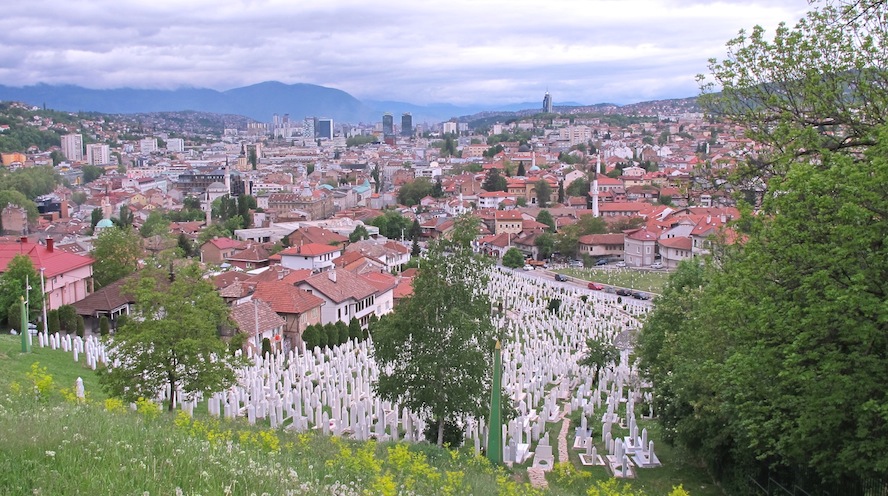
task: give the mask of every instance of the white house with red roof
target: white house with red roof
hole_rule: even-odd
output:
[[[648,266],[654,262],[656,254],[658,234],[650,231],[645,228],[641,228],[625,232],[624,245],[625,250],[624,255],[624,260],[628,266],[635,267],[643,267]]]
[[[367,326],[371,315],[375,314],[377,310],[376,300],[379,290],[376,286],[361,276],[353,274],[347,271],[334,269],[310,277],[296,284],[297,287],[323,299],[325,304],[321,307],[321,319],[323,324],[332,323],[340,321],[347,323],[353,318],[357,318],[363,328]],[[394,287],[393,283],[389,293]]]
[[[48,310],[58,309],[61,305],[72,304],[86,297],[92,290],[92,266],[95,260],[90,257],[65,252],[54,248],[54,242],[52,238],[47,238],[45,245],[30,242],[25,236],[19,242],[7,243],[0,243],[0,273],[5,272],[8,265],[13,258],[18,255],[28,255],[36,271],[43,274],[44,291]],[[42,282],[38,280],[29,282],[34,288]]]
[[[341,256],[342,252],[341,247],[316,243],[309,243],[291,247],[284,250],[279,253],[281,257],[281,265],[291,269],[308,269],[314,272],[321,272],[329,270],[333,268],[334,264],[333,260]]]

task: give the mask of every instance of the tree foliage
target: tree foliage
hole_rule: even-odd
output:
[[[721,250],[717,262],[704,268],[692,263],[682,266],[672,279],[644,327],[639,353],[651,378],[657,382],[660,417],[672,439],[692,449],[707,460],[723,465],[809,471],[822,481],[840,482],[864,474],[888,477],[888,460],[883,455],[888,446],[888,321],[888,285],[888,252],[884,243],[888,231],[888,131],[884,128],[863,158],[821,149],[821,160],[811,164],[795,163],[782,179],[773,178],[765,208],[766,214],[753,220],[747,242],[740,248]]]
[[[543,208],[538,214],[536,220],[538,222],[544,224],[548,226],[547,231],[553,234],[556,230],[556,224],[554,219],[549,211]]]
[[[875,144],[875,127],[888,123],[888,31],[885,27],[886,5],[883,1],[863,0],[822,2],[793,27],[781,24],[770,42],[763,28],[757,25],[751,32],[743,31],[727,44],[728,53],[724,60],[709,60],[710,77],[698,76],[704,93],[700,101],[712,115],[743,125],[746,136],[767,146],[766,150],[749,162],[746,174],[756,177],[786,174],[792,163],[805,162],[825,151],[858,150]]]
[[[491,168],[486,175],[481,187],[484,190],[488,192],[501,191],[508,191],[506,178],[499,174],[499,170],[495,168]]]
[[[536,194],[537,199],[537,203],[540,208],[546,208],[549,204],[551,200],[552,189],[548,182],[544,178],[534,183]]]
[[[41,312],[43,299],[40,277],[31,260],[27,255],[21,254],[13,257],[7,265],[6,269],[0,276],[0,320],[8,318],[6,314],[11,305],[18,304],[22,295],[29,302],[29,320],[35,317]],[[12,326],[17,327],[21,325],[17,322],[9,322]],[[30,289],[26,295],[26,281]]]
[[[582,177],[577,179],[576,179],[569,184],[566,190],[567,196],[582,197],[586,197],[590,191],[590,183],[588,179]]]
[[[408,232],[411,226],[411,221],[405,217],[399,212],[395,210],[386,210],[383,215],[377,217],[371,220],[369,224],[378,228],[380,235],[390,239],[399,239]]]
[[[113,227],[102,230],[94,243],[94,248],[92,255],[95,261],[93,265],[93,274],[96,287],[103,287],[135,272],[139,267],[139,261],[143,256],[140,237],[132,228]]]
[[[423,197],[431,196],[434,191],[434,184],[426,178],[420,177],[404,184],[400,187],[397,194],[398,202],[407,206],[412,206],[418,204]]]
[[[525,264],[525,260],[524,256],[521,251],[514,247],[510,247],[503,256],[502,262],[503,266],[511,268],[517,268],[521,267]]]
[[[174,394],[173,400],[169,404],[170,411],[178,401],[191,398],[199,392],[207,394],[224,390],[236,381],[234,370],[241,361],[228,353],[227,346],[218,336],[218,328],[228,322],[228,308],[210,283],[202,278],[197,265],[187,265],[175,269],[172,282],[164,269],[146,269],[126,290],[135,297],[134,318],[129,319],[109,340],[109,359],[115,366],[102,372],[100,382],[108,394],[133,402],[140,398],[155,398],[167,385]]]
[[[437,444],[442,445],[445,422],[471,417],[480,418],[485,414],[489,395],[494,329],[490,320],[490,302],[485,292],[476,289],[486,287],[488,262],[472,251],[470,242],[477,234],[477,219],[461,217],[456,220],[453,235],[449,240],[439,240],[432,243],[420,270],[413,281],[414,294],[398,305],[392,313],[373,325],[374,355],[380,366],[380,374],[373,386],[378,395],[424,415],[438,426]]]

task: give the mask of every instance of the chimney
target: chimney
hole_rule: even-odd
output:
[[[48,237],[45,239],[46,245],[46,251],[50,253],[53,253],[54,249],[54,240],[52,237]]]
[[[28,243],[28,237],[26,236],[21,236],[20,241],[20,243],[24,244]]]
[[[336,281],[336,274],[335,267],[328,272],[328,277],[330,280],[331,281],[335,283]]]
[[[69,207],[68,200],[62,200],[61,202],[60,213],[60,217],[63,218],[68,218],[69,216]]]
[[[720,220],[722,224],[728,223],[727,222],[727,216],[724,214],[722,214]]]

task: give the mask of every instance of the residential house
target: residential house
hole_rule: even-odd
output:
[[[285,351],[283,340],[283,331],[286,324],[285,320],[281,317],[265,302],[255,299],[232,307],[230,311],[230,319],[235,325],[238,331],[247,335],[245,347],[253,353],[259,354],[262,350],[262,341],[267,338],[271,342],[273,351]]]
[[[241,241],[236,240],[229,238],[215,238],[206,242],[200,246],[201,262],[212,264],[222,264],[225,260],[236,252],[246,247],[246,243]]]
[[[645,267],[655,262],[657,243],[658,238],[657,234],[647,230],[645,227],[625,232],[624,245],[624,260],[628,266],[635,267]]]
[[[625,236],[623,233],[614,233],[612,234],[594,234],[581,236],[578,240],[578,252],[582,255],[587,255],[594,258],[622,258],[625,250],[624,242]]]
[[[36,271],[43,276],[43,281],[31,281],[31,286],[43,284],[47,310],[52,310],[66,304],[72,304],[85,298],[92,290],[92,267],[94,260],[90,257],[68,253],[54,248],[54,242],[53,238],[47,238],[44,245],[29,242],[26,237],[22,237],[19,242],[5,243],[0,243],[0,273],[5,272],[10,261],[17,255],[25,255],[29,257]]]
[[[321,323],[321,307],[325,304],[323,299],[282,280],[258,282],[253,293],[253,298],[267,303],[285,322],[283,333],[284,339],[288,340],[296,350],[304,350],[304,345],[302,339],[302,334],[307,326]]]
[[[281,265],[291,269],[308,269],[314,272],[320,272],[332,269],[334,266],[333,260],[342,255],[342,248],[336,246],[314,243],[293,246],[284,250],[279,253],[281,257]]]
[[[89,333],[98,334],[100,329],[100,320],[103,316],[109,319],[109,329],[116,329],[118,318],[122,315],[130,314],[134,300],[131,296],[123,293],[122,288],[130,278],[125,278],[108,285],[90,294],[73,304],[77,314],[84,318],[84,330]]]
[[[340,321],[347,323],[353,318],[357,318],[364,328],[368,325],[370,316],[376,313],[375,299],[378,291],[376,287],[360,276],[341,270],[334,269],[322,273],[316,274],[296,284],[298,288],[305,290],[323,299],[324,303],[321,309],[321,318],[322,324],[333,323]]]

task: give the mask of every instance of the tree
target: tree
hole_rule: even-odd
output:
[[[398,202],[407,206],[412,206],[419,203],[422,198],[429,196],[434,192],[434,186],[428,178],[421,177],[406,183],[401,186],[397,194]]]
[[[484,190],[488,192],[501,191],[507,191],[507,182],[505,178],[500,175],[498,169],[492,168],[487,173],[481,187]]]
[[[415,237],[412,242],[411,249],[411,257],[418,257],[421,255],[422,251],[419,242],[419,237]]]
[[[58,316],[61,330],[69,334],[71,333],[75,333],[77,329],[77,319],[78,315],[75,308],[71,305],[63,305],[58,308]]]
[[[554,219],[549,211],[543,208],[538,214],[536,221],[540,223],[544,224],[548,226],[547,231],[553,234],[556,230],[556,224]]]
[[[83,174],[82,178],[83,184],[87,184],[97,179],[103,175],[105,171],[102,167],[91,165],[86,165],[81,168]]]
[[[103,287],[135,272],[139,267],[139,260],[143,258],[143,254],[140,237],[130,228],[114,227],[102,230],[95,242],[92,256],[95,261],[93,265],[93,275],[96,286]]]
[[[100,336],[107,336],[110,331],[110,323],[108,318],[106,315],[102,315],[99,320],[99,328]]]
[[[28,255],[19,254],[14,256],[9,262],[5,270],[0,276],[0,319],[8,319],[7,313],[11,305],[19,303],[21,297],[25,296],[29,309],[29,321],[41,312],[43,301],[43,295],[41,291],[40,276]],[[17,322],[8,322],[15,327],[21,325]],[[26,285],[31,287],[26,294]]]
[[[243,362],[227,352],[227,345],[218,337],[218,329],[228,322],[228,308],[211,283],[204,279],[198,266],[193,264],[175,268],[171,276],[165,269],[147,268],[127,288],[128,293],[133,295],[135,301],[134,316],[109,339],[109,363],[117,363],[113,367],[102,371],[98,380],[109,394],[133,403],[139,398],[154,398],[167,386],[172,393],[168,407],[171,412],[181,399],[187,400],[199,393],[206,395],[224,390],[236,382],[235,368]]]
[[[118,221],[118,225],[123,228],[127,228],[132,226],[134,218],[133,213],[127,205],[121,205],[119,210]]]
[[[399,212],[395,210],[386,210],[384,214],[373,219],[368,224],[379,228],[380,235],[390,239],[399,239],[403,237],[411,225],[411,221],[405,217]]]
[[[169,234],[170,223],[159,211],[155,210],[150,212],[147,218],[140,229],[139,232],[142,238],[149,238],[153,236],[164,235]]]
[[[593,371],[593,384],[597,385],[600,371],[619,358],[619,353],[615,346],[611,343],[601,339],[590,338],[586,340],[586,351],[583,356],[578,362],[579,365],[590,367]]]
[[[538,259],[543,260],[548,259],[554,251],[555,243],[555,236],[549,233],[542,233],[535,238],[534,243],[538,250]]]
[[[184,232],[179,234],[177,241],[177,247],[181,250],[183,257],[189,258],[194,255],[194,245],[193,243]]]
[[[50,157],[52,161],[53,165],[53,167],[57,167],[62,162],[65,160],[64,154],[62,153],[58,150],[55,150],[50,153]]]
[[[751,32],[743,31],[727,43],[728,54],[725,60],[710,59],[708,76],[698,75],[702,90],[701,103],[711,115],[743,126],[746,137],[765,145],[764,150],[745,164],[743,177],[766,177],[785,174],[793,163],[817,158],[824,151],[858,151],[875,144],[874,130],[888,122],[888,32],[885,28],[885,3],[877,0],[841,0],[824,3],[811,11],[792,28],[782,23],[775,33],[772,41],[767,40],[763,27],[756,26]]]
[[[326,346],[329,348],[333,348],[339,344],[339,331],[337,327],[334,323],[328,323],[324,325],[324,333],[326,336]]]
[[[503,256],[502,262],[503,266],[511,268],[516,268],[521,267],[525,264],[525,260],[524,256],[518,249],[514,247],[510,247]]]
[[[517,169],[516,175],[522,177],[526,176],[526,172],[525,170],[524,163],[520,162]]]
[[[104,216],[101,208],[94,208],[91,213],[91,224],[94,229],[98,222],[102,220]]]
[[[581,197],[585,197],[589,194],[590,190],[590,183],[588,179],[582,177],[577,179],[576,179],[569,184],[566,190],[567,196]]]
[[[348,327],[348,338],[357,342],[361,341],[363,335],[360,323],[357,319],[353,317],[349,322]]]
[[[414,240],[412,241],[417,241],[421,234],[421,227],[418,219],[414,218],[413,222],[411,225],[409,232],[409,239]]]
[[[22,192],[15,190],[0,190],[0,210],[10,205],[16,205],[25,209],[27,213],[27,217],[30,222],[36,220],[39,214],[36,204],[25,196]]]
[[[546,208],[550,201],[552,190],[551,186],[549,184],[544,178],[534,183],[536,194],[537,199],[537,203],[540,208]]]
[[[559,204],[564,204],[565,200],[565,194],[564,183],[562,179],[558,184],[558,195],[557,200]]]
[[[248,160],[251,165],[252,170],[257,170],[258,156],[255,145],[248,148],[249,150]]]
[[[555,247],[558,252],[565,256],[573,257],[577,255],[579,244],[579,237],[591,234],[602,234],[608,232],[607,224],[601,217],[594,217],[590,214],[583,214],[575,224],[563,226],[555,237]]]
[[[490,318],[490,302],[485,292],[476,289],[486,287],[489,262],[473,252],[470,241],[477,235],[477,220],[465,215],[456,219],[451,238],[433,242],[413,283],[414,293],[373,326],[374,356],[380,367],[380,373],[373,385],[374,391],[383,399],[395,402],[427,417],[438,426],[437,444],[442,446],[445,423],[449,420],[480,418],[485,414],[489,397],[494,331]]]
[[[337,344],[343,344],[347,342],[349,338],[349,325],[344,322],[340,320],[336,322],[335,326],[338,333]]]
[[[362,223],[355,228],[349,236],[349,242],[352,243],[369,238],[369,234],[366,228]]]

